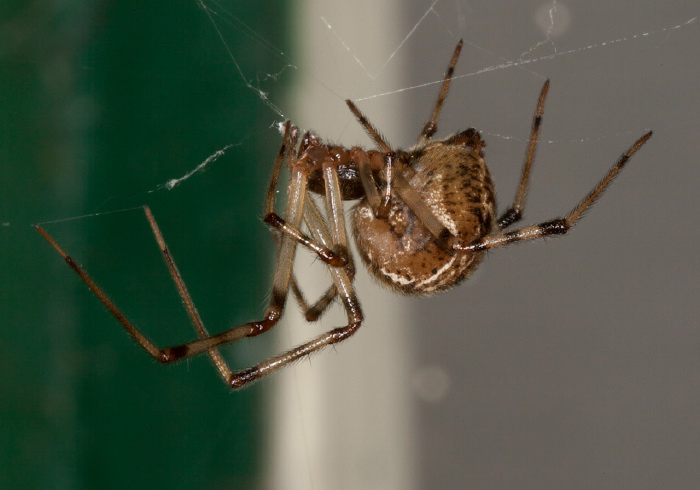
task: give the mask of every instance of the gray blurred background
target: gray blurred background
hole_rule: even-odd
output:
[[[528,48],[546,39],[539,25],[553,4],[546,2],[485,2],[438,3],[430,28],[418,29],[405,48],[418,72],[408,73],[410,86],[439,70],[456,37],[465,37],[466,46],[457,74],[469,74],[502,62],[575,51],[528,65],[463,78],[456,82],[441,125],[443,132],[471,125],[483,131],[488,142],[487,155],[502,208],[512,200],[537,95],[545,77],[552,80],[540,137],[545,141],[539,145],[524,223],[534,223],[567,213],[623,151],[649,128],[654,130],[653,138],[569,236],[491,251],[477,276],[460,288],[415,306],[417,363],[441,367],[451,379],[449,393],[438,402],[421,404],[418,412],[421,488],[695,488],[700,478],[700,348],[698,193],[700,178],[698,159],[700,25],[696,22],[679,30],[642,34],[678,25],[698,15],[698,2],[557,2],[552,42],[527,53]],[[411,104],[408,135],[417,131],[426,108]],[[417,17],[426,7],[415,5],[412,15]]]
[[[427,119],[452,49],[460,37],[465,43],[437,138],[471,126],[481,129],[502,210],[514,199],[537,97],[545,78],[552,80],[523,225],[565,215],[638,137],[651,128],[655,134],[607,193],[568,236],[491,251],[478,273],[460,288],[430,299],[392,298],[360,280],[359,293],[368,312],[366,325],[337,355],[321,355],[296,369],[322,378],[311,389],[295,388],[283,404],[287,413],[298,405],[308,414],[316,407],[321,416],[295,417],[304,435],[320,419],[320,436],[290,443],[288,471],[279,473],[289,482],[289,465],[302,472],[299,485],[287,488],[694,488],[700,476],[700,325],[696,298],[698,291],[697,170],[699,40],[697,21],[676,29],[699,13],[696,2],[382,2],[383,9],[344,8],[321,1],[308,9],[301,31],[313,39],[302,52],[318,56],[310,75],[301,76],[312,97],[303,98],[302,109],[315,109],[317,116],[295,121],[349,144],[364,140],[341,100],[352,97],[395,146],[410,146]],[[393,447],[404,466],[376,448]],[[400,71],[404,77],[398,86],[384,80]],[[310,393],[326,393],[327,399],[314,405]],[[313,442],[322,439],[317,460]]]

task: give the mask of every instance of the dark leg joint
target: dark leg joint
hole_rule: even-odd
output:
[[[436,125],[432,122],[428,122],[424,127],[422,133],[425,137],[429,138],[433,136],[437,129]]]
[[[343,256],[336,253],[328,249],[324,248],[317,252],[317,255],[325,262],[334,267],[344,267],[347,263],[347,259]]]
[[[275,213],[270,213],[264,217],[264,221],[269,225],[279,229],[280,228],[284,225],[284,220],[279,216]]]
[[[539,225],[541,229],[545,235],[562,235],[566,233],[570,227],[564,219],[556,219],[551,221],[543,223]]]
[[[341,327],[337,328],[332,331],[332,339],[329,344],[333,344],[342,341],[354,334],[360,326],[362,322],[357,322],[349,324],[345,327]]]
[[[168,348],[162,350],[156,360],[161,363],[164,364],[170,363],[181,359],[187,356],[189,351],[187,344]]]
[[[319,312],[315,308],[311,308],[305,312],[305,319],[309,322],[314,322],[318,320],[319,316]]]
[[[444,229],[440,234],[440,235],[436,240],[436,244],[443,250],[450,253],[454,251],[454,236],[448,229]]]
[[[331,265],[337,267],[344,267],[349,264],[349,255],[348,251],[346,247],[338,244],[333,251],[329,250],[329,259],[327,262]]]
[[[229,384],[232,389],[239,389],[261,377],[257,368],[250,368],[243,371],[238,372],[231,375],[229,380]]]
[[[264,333],[271,329],[275,325],[277,321],[273,319],[269,318],[258,322],[254,322],[250,324],[252,330],[248,337],[254,337]]]
[[[335,267],[344,267],[347,263],[347,259],[343,256],[338,254],[327,248],[314,246],[304,235],[300,233],[299,236],[294,236],[294,238],[303,245],[308,247],[317,253],[318,256],[326,263]],[[284,228],[286,223],[280,216],[275,213],[269,213],[264,217],[264,221],[269,225],[284,233]]]
[[[505,228],[518,221],[522,218],[522,212],[513,208],[509,208],[498,220],[498,224],[501,228]]]

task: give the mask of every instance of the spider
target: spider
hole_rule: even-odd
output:
[[[539,95],[520,181],[513,204],[497,218],[493,183],[484,159],[485,142],[473,127],[440,140],[432,140],[462,46],[461,39],[455,48],[431,116],[413,146],[407,150],[393,149],[350,99],[345,103],[378,149],[348,148],[324,142],[317,134],[308,131],[300,137],[298,128],[287,120],[281,147],[275,161],[264,208],[264,220],[274,231],[278,254],[270,301],[262,320],[238,326],[216,335],[208,334],[149,207],[143,208],[162,255],[199,338],[186,344],[161,349],[144,336],[90,277],[39,224],[36,229],[64,259],[135,341],[155,359],[166,364],[206,351],[226,384],[234,389],[240,388],[323,348],[351,337],[361,326],[363,314],[353,286],[355,267],[349,244],[343,201],[357,201],[351,212],[353,234],[361,258],[373,277],[382,285],[405,295],[425,296],[452,288],[472,274],[482,259],[485,250],[526,240],[565,234],[596,201],[636,151],[653,135],[651,131],[642,136],[623,154],[590,193],[564,217],[508,231],[513,224],[521,220],[549,84],[546,80]],[[290,289],[309,322],[317,320],[338,297],[347,313],[347,325],[325,332],[306,343],[248,369],[232,372],[217,349],[220,345],[267,332],[280,321]],[[315,304],[307,303],[292,272],[295,253],[299,245],[313,252],[326,264],[333,283]],[[284,219],[275,212],[275,195],[283,163],[291,171]],[[312,194],[320,197],[325,204],[323,213]]]

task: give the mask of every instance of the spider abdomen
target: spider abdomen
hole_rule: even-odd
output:
[[[456,253],[444,246],[444,242],[431,233],[411,209],[395,192],[392,198],[390,211],[386,219],[377,218],[367,199],[363,199],[354,210],[353,222],[356,241],[362,259],[373,276],[388,288],[410,295],[428,295],[449,289],[468,277],[482,259],[482,253]],[[449,233],[464,244],[489,234],[495,221],[495,206],[492,182],[482,156],[482,144],[476,132],[464,132],[441,141],[431,142],[408,152],[410,169],[406,174],[410,185]]]

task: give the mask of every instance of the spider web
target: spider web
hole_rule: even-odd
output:
[[[423,122],[439,86],[449,54],[461,36],[466,42],[440,128],[442,134],[474,124],[496,145],[512,146],[515,158],[502,161],[519,162],[537,90],[544,79],[551,76],[559,93],[566,94],[555,103],[556,91],[551,93],[546,115],[556,120],[559,103],[584,91],[589,72],[602,65],[610,75],[607,83],[629,85],[633,80],[615,75],[628,72],[631,78],[647,71],[664,69],[658,64],[646,64],[659,52],[672,53],[682,51],[676,39],[697,27],[696,6],[685,8],[679,3],[639,4],[627,9],[606,3],[591,6],[615,20],[614,28],[598,29],[596,25],[576,30],[577,18],[564,3],[553,1],[525,4],[519,12],[497,11],[492,2],[468,2],[429,0],[413,7],[402,8],[402,19],[388,28],[399,30],[384,43],[379,26],[368,27],[372,14],[364,13],[364,24],[335,10],[334,1],[315,7],[305,28],[320,31],[313,48],[325,54],[324,65],[311,65],[298,49],[273,45],[255,27],[241,21],[236,14],[238,6],[250,3],[215,0],[195,0],[217,36],[217,44],[206,48],[224,50],[235,75],[259,101],[259,111],[269,114],[265,126],[251,131],[268,131],[275,146],[279,141],[278,124],[287,117],[303,128],[317,130],[322,136],[349,145],[367,141],[345,108],[344,99],[352,97],[396,146],[409,144]],[[610,139],[613,157],[646,127],[645,98],[637,101],[638,112],[619,111],[605,93],[584,93],[593,100],[600,100],[593,116],[567,113],[567,132],[546,123],[542,143],[565,146],[569,154],[578,152],[582,144]],[[187,172],[159,177],[147,191],[135,190],[136,200],[161,190],[180,190],[207,170],[214,172],[216,166],[232,164],[221,158],[233,149],[247,145],[250,132],[238,133],[191,164]],[[440,365],[421,368],[415,393],[427,402],[438,402],[448,396],[450,384],[457,385]],[[291,78],[305,80],[316,87],[313,104],[322,107],[326,114],[312,117],[298,106],[284,98],[281,85]],[[672,107],[687,106],[688,110],[661,115],[661,124],[652,128],[660,133],[698,125],[696,104],[691,98],[667,98]],[[275,69],[260,74],[245,63],[244,51],[252,45],[261,47],[278,60]],[[522,15],[522,28],[503,32],[500,22],[508,16]],[[393,118],[381,110],[384,101],[399,100],[403,113]],[[358,44],[357,33],[364,30],[376,39],[371,52]],[[411,55],[425,50],[429,40],[439,46],[422,55],[422,62],[406,61]],[[244,33],[247,41],[241,45],[232,44],[228,34],[233,31]],[[697,64],[697,55],[687,54],[684,69]],[[682,86],[687,80],[680,71],[672,73]],[[500,85],[491,92],[481,91],[490,84]],[[599,121],[603,113],[612,121]],[[516,106],[516,99],[523,100],[523,106]],[[690,185],[690,178],[677,185]],[[343,347],[343,357],[351,347]],[[110,199],[99,210],[114,202]],[[606,103],[613,107],[606,113]],[[517,120],[511,128],[509,119]],[[87,216],[106,214],[100,211]]]
[[[515,42],[511,43],[511,54],[500,52],[470,35],[470,30],[479,23],[476,5],[450,3],[444,0],[431,0],[415,10],[412,21],[396,36],[399,42],[375,47],[381,54],[369,62],[370,55],[358,47],[354,39],[355,26],[336,11],[337,5],[329,4],[315,8],[312,27],[324,32],[321,48],[328,52],[328,67],[307,66],[282,46],[276,46],[236,15],[237,1],[195,0],[202,14],[208,18],[220,44],[211,49],[224,49],[235,74],[259,100],[261,110],[270,113],[268,129],[279,131],[280,123],[289,118],[303,129],[314,129],[324,137],[343,142],[343,137],[354,122],[346,113],[341,127],[330,127],[327,121],[311,120],[299,115],[297,109],[284,100],[283,92],[277,89],[277,83],[292,77],[310,80],[318,87],[319,99],[333,111],[347,112],[343,102],[347,97],[367,108],[385,99],[396,98],[413,101],[417,97],[429,104],[441,81],[447,50],[438,57],[440,69],[428,71],[433,78],[413,84],[399,85],[388,75],[393,70],[414,70],[398,60],[409,55],[412,49],[417,49],[414,39],[440,35],[449,47],[460,38],[464,38],[465,49],[453,81],[453,90],[470,85],[470,80],[501,72],[507,77],[518,71],[538,80],[546,79],[541,66],[583,57],[590,53],[600,57],[622,46],[635,46],[632,50],[655,49],[679,31],[696,25],[697,16],[681,16],[665,25],[645,26],[622,35],[614,31],[609,35],[597,34],[593,41],[574,44],[564,43],[571,21],[569,7],[554,0],[543,3],[533,10],[532,18],[538,32],[523,49]],[[162,190],[173,190],[205,171],[232,148],[244,146],[250,134],[236,135],[231,142],[217,148],[182,175],[175,175],[147,190],[126,197],[130,200]],[[259,46],[277,60],[277,71],[259,74],[239,61],[243,52],[252,44]],[[583,143],[626,134],[637,134],[637,130],[622,130],[610,134],[564,139],[540,138],[540,144],[567,143]],[[495,127],[480,128],[486,136],[519,142],[526,141],[525,133],[503,133]],[[92,213],[66,220],[100,215],[106,212],[129,211],[133,207],[108,209],[111,202],[120,200],[125,196],[110,196]],[[243,32],[249,44],[236,45],[230,41],[229,32]],[[479,58],[481,66],[464,68],[468,57]],[[382,118],[367,109],[373,122],[380,128]],[[342,80],[349,72],[359,83],[348,84]],[[355,131],[353,138],[362,137],[361,132]],[[558,41],[567,47],[558,47]],[[622,55],[610,54],[616,59]]]
[[[315,69],[306,68],[283,49],[274,45],[235,15],[235,3],[230,5],[218,0],[196,0],[201,9],[209,19],[238,75],[248,89],[257,95],[263,107],[271,113],[271,127],[290,117],[295,123],[292,110],[279,101],[273,85],[271,89],[263,88],[267,81],[275,82],[289,70],[313,80],[322,90],[327,91],[340,102],[349,97],[347,93],[335,87]],[[487,55],[496,62],[471,71],[458,73],[453,78],[454,84],[467,83],[469,79],[494,72],[522,70],[537,78],[544,79],[537,71],[537,65],[569,57],[583,56],[587,51],[602,53],[619,45],[639,43],[649,38],[658,43],[696,22],[697,16],[678,19],[678,23],[632,32],[626,35],[597,40],[591,43],[560,49],[556,42],[558,37],[565,36],[571,20],[569,9],[553,0],[540,5],[533,16],[542,36],[516,57],[505,57],[467,37],[465,43],[470,48]],[[353,46],[352,38],[346,37],[347,26],[338,27],[343,21],[333,16],[333,7],[329,6],[327,12],[320,10],[315,21],[327,31],[326,42],[333,47],[338,59],[333,64],[341,63],[346,67],[354,67],[365,79],[363,94],[351,98],[358,103],[430,89],[436,90],[442,80],[441,74],[427,82],[381,90],[376,88],[384,72],[391,67],[394,60],[408,49],[409,40],[422,30],[432,29],[428,21],[443,27],[450,37],[457,39],[463,34],[450,24],[451,6],[440,8],[448,2],[433,0],[409,28],[398,44],[382,49],[387,53],[381,63],[371,66]],[[226,32],[229,28],[243,31],[251,42],[263,46],[280,61],[279,72],[262,75],[246,73],[239,62],[236,48],[227,41]],[[171,179],[152,190],[172,189],[204,170],[235,144],[231,143],[213,153],[183,176]],[[493,132],[485,133],[505,140],[524,141],[525,137]],[[466,14],[457,8],[459,28],[469,21]],[[577,138],[569,141],[586,142],[596,138]],[[323,121],[317,121],[312,127],[323,128]],[[540,139],[540,143],[556,143],[556,140]]]
[[[239,21],[232,6],[216,0],[199,0],[199,5],[209,18],[241,80],[260,100],[260,109],[269,112],[271,128],[287,117],[304,129],[315,129],[324,137],[349,145],[366,140],[342,102],[347,98],[357,101],[373,123],[389,135],[389,140],[398,146],[410,144],[411,140],[402,140],[402,132],[412,136],[418,131],[441,83],[446,63],[457,39],[464,38],[465,47],[453,82],[451,104],[458,107],[455,111],[446,106],[440,130],[449,132],[473,123],[488,137],[513,145],[517,161],[527,136],[529,120],[538,88],[550,75],[562,92],[575,95],[581,86],[566,81],[566,72],[576,65],[607,64],[610,72],[630,61],[642,66],[646,54],[661,49],[681,31],[697,28],[697,16],[684,14],[656,18],[645,24],[628,18],[629,12],[618,12],[619,26],[606,30],[575,30],[576,21],[566,4],[552,1],[526,6],[530,29],[500,34],[510,40],[496,43],[486,31],[499,29],[497,13],[489,12],[486,4],[431,0],[403,13],[409,20],[390,37],[393,41],[383,43],[378,39],[370,52],[356,41],[357,20],[348,18],[331,4],[314,7],[306,28],[321,32],[305,44],[323,53],[324,65],[313,65],[269,43],[252,28]],[[581,144],[610,140],[618,152],[645,128],[628,115],[627,119],[590,129],[585,119],[579,121],[572,117],[570,131],[546,131],[541,143],[566,146],[573,154]],[[507,118],[518,119],[515,130],[503,121],[503,113],[483,118],[483,123],[464,122],[463,110],[475,103],[469,87],[491,83],[503,84]],[[239,61],[237,50],[226,39],[226,29],[242,29],[252,42],[264,46],[279,60],[279,70],[262,76],[247,70]],[[451,382],[448,371],[439,365],[427,365],[420,368],[414,379],[416,396],[429,403],[436,403],[447,396]],[[301,108],[283,101],[275,87],[275,82],[290,72],[315,87],[313,99],[306,99]],[[314,436],[313,418],[320,415],[299,407],[304,448]],[[394,125],[397,118],[383,112],[382,107],[387,100],[401,100],[403,122],[399,131]],[[429,40],[440,46],[422,59],[433,57],[429,65],[404,61],[413,53],[424,49]],[[511,108],[511,93],[525,84],[532,93],[518,95],[525,105]],[[312,105],[323,107],[324,115],[313,119],[303,108]],[[675,126],[697,123],[697,116],[689,116],[688,120],[671,122]],[[313,471],[309,469],[310,486],[314,488]],[[191,172],[177,182],[183,182],[196,174]],[[303,397],[297,393],[293,395],[302,406]],[[203,162],[195,170],[207,167]],[[591,116],[596,123],[601,116]],[[350,347],[343,347],[345,357]],[[396,77],[397,71],[407,77]],[[578,77],[585,80],[586,72]]]

